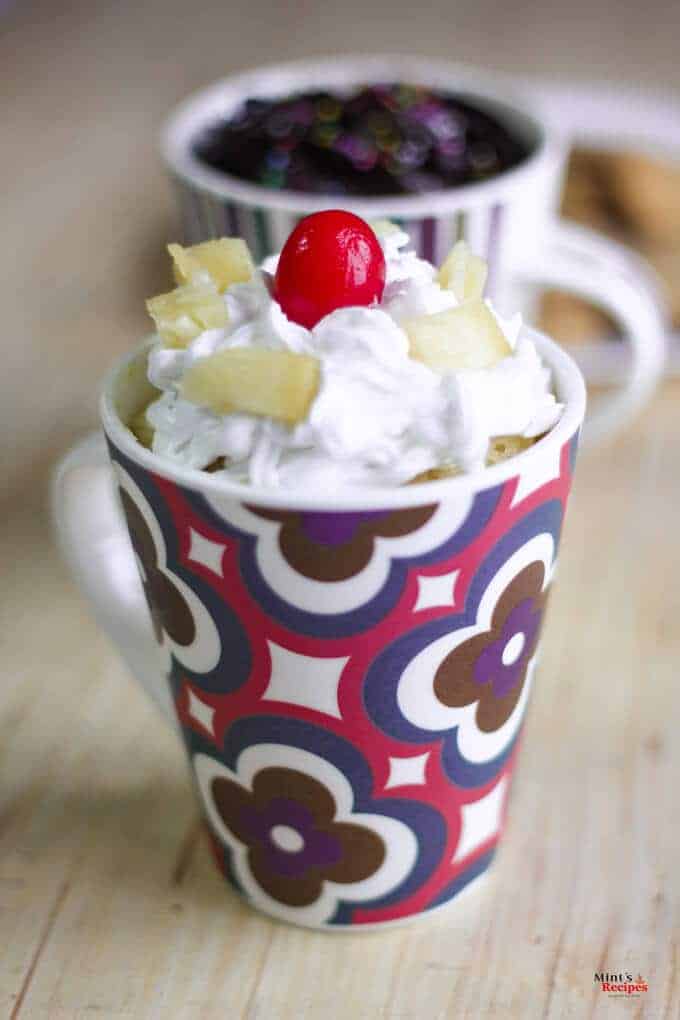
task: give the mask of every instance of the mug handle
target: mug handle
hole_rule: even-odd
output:
[[[627,248],[577,224],[556,220],[547,226],[545,239],[536,256],[518,269],[517,277],[531,283],[572,292],[602,307],[619,323],[625,340],[630,346],[632,357],[628,379],[617,392],[599,398],[586,418],[584,436],[589,446],[598,443],[621,429],[649,399],[662,374],[666,353],[665,337],[667,324],[661,292],[654,273],[645,261]]]
[[[103,433],[97,432],[86,437],[65,456],[56,468],[51,485],[51,510],[59,548],[81,589],[93,607],[96,620],[113,641],[132,673],[175,728],[177,723],[169,686],[164,675],[161,655],[153,633],[150,613],[140,580],[136,560],[116,493],[115,482]]]

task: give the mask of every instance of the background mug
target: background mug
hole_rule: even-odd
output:
[[[328,207],[346,207],[367,219],[390,218],[407,230],[418,253],[439,264],[457,239],[464,238],[489,264],[488,292],[502,312],[515,312],[520,307],[530,321],[538,285],[572,291],[605,308],[617,322],[631,349],[628,377],[623,387],[597,400],[588,424],[590,439],[602,439],[620,428],[643,405],[655,387],[663,367],[665,322],[655,278],[644,261],[627,249],[584,228],[556,219],[567,145],[535,107],[529,90],[508,79],[457,65],[404,56],[373,57],[345,57],[281,64],[229,77],[191,96],[171,114],[162,132],[162,153],[176,186],[185,238],[189,243],[222,235],[243,235],[257,259],[280,249],[300,216]],[[251,184],[210,168],[193,155],[192,144],[203,129],[235,111],[246,98],[283,96],[305,89],[350,90],[363,84],[397,80],[466,94],[472,103],[497,115],[510,130],[528,143],[531,155],[517,167],[480,183],[413,196],[360,199],[279,191]]]
[[[55,475],[52,506],[62,549],[98,618],[139,680],[180,731],[221,869],[253,906],[288,922],[330,930],[381,925],[426,913],[451,902],[486,873],[498,843],[536,660],[538,638],[552,578],[585,405],[584,383],[574,362],[550,340],[532,332],[565,411],[554,430],[518,456],[473,474],[392,489],[351,489],[335,496],[258,489],[166,463],[138,443],[124,424],[146,404],[152,391],[145,375],[146,347],[127,357],[110,375],[100,404],[104,433],[88,438],[67,455]]]

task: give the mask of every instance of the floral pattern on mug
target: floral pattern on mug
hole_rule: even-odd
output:
[[[235,879],[255,904],[283,919],[320,924],[329,922],[342,903],[358,903],[384,896],[401,883],[416,863],[418,843],[415,835],[405,823],[391,816],[355,811],[351,781],[330,762],[309,751],[287,745],[267,743],[249,746],[239,754],[235,771],[207,754],[199,753],[192,758],[199,788],[214,833],[231,852]]]
[[[222,656],[222,647],[218,630],[212,616],[194,590],[168,566],[168,555],[162,528],[148,500],[131,476],[120,463],[114,463],[122,506],[127,521],[145,596],[150,610],[153,629],[157,640],[163,650],[194,673],[206,673],[217,668]]]
[[[411,563],[427,564],[449,556],[470,543],[484,530],[498,505],[502,486],[482,491],[473,498],[465,494],[453,502],[390,511],[350,512],[308,512],[255,509],[213,495],[190,497],[193,509],[221,532],[239,539],[241,577],[257,602],[266,608],[267,613],[289,629],[317,637],[343,637],[366,630],[384,618],[394,607],[402,593]]]
[[[193,616],[186,600],[170,576],[159,567],[156,547],[150,530],[141,512],[125,490],[121,488],[120,496],[132,543],[138,562],[143,589],[151,615],[154,630],[158,643],[163,644],[163,631],[177,644],[187,647],[195,640],[196,630]]]
[[[416,508],[429,516],[414,528],[414,516],[399,523],[406,533],[391,537],[374,533],[391,513],[315,512],[257,512],[224,495],[183,487],[136,464],[118,450],[112,451],[121,484],[132,503],[131,526],[148,598],[156,604],[164,650],[171,652],[170,688],[222,871],[252,905],[289,922],[331,929],[395,921],[444,904],[484,872],[501,835],[519,733],[536,663],[536,645],[573,467],[574,441],[520,466],[522,471],[499,485],[470,493],[452,488],[447,501]],[[352,578],[322,581],[306,576],[285,558],[279,540],[286,526],[299,534],[304,516],[311,546],[322,545],[330,527],[350,547],[369,528],[374,531],[369,560]],[[197,637],[190,645],[179,646],[173,611],[164,611],[165,579],[189,605]],[[220,661],[209,671],[191,668],[204,621],[201,607],[216,627]]]
[[[436,738],[443,739],[442,762],[449,778],[461,786],[479,785],[491,779],[502,767],[512,749],[522,721],[536,659],[536,652],[547,591],[553,572],[562,513],[561,505],[552,500],[526,516],[494,547],[478,569],[461,612],[430,622],[394,642],[377,657],[368,670],[365,687],[365,705],[374,722],[389,735],[416,743],[429,743]]]
[[[522,570],[505,588],[494,608],[489,629],[464,641],[448,654],[437,670],[434,680],[434,692],[442,704],[449,707],[461,707],[477,703],[475,721],[480,731],[491,733],[499,729],[510,717],[521,695],[537,646],[547,593],[544,589],[545,571],[543,563],[536,561]]]
[[[373,555],[376,538],[398,538],[411,534],[422,527],[430,520],[437,509],[436,504],[397,511],[346,512],[341,514],[322,512],[300,513],[249,508],[255,515],[281,524],[278,539],[279,548],[284,558],[293,569],[311,580],[336,582],[355,577],[367,566]]]
[[[227,829],[248,848],[248,862],[252,873],[259,885],[277,901],[292,907],[306,906],[318,900],[325,880],[343,884],[355,883],[374,875],[386,857],[383,840],[369,828],[352,823],[335,821],[336,804],[332,794],[323,784],[297,770],[269,767],[261,770],[254,778],[251,793],[231,780],[219,776],[212,780],[211,790],[216,809]]]

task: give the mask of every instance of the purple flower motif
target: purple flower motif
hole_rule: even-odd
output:
[[[307,513],[301,514],[301,526],[304,533],[311,541],[325,545],[342,545],[352,540],[361,525],[376,522],[388,516],[388,511],[371,511],[369,512],[347,512],[340,514],[336,514],[325,512]]]
[[[518,701],[526,679],[528,667],[536,650],[547,594],[544,590],[545,571],[542,563],[534,562],[519,573],[500,595],[493,612],[490,629],[463,641],[443,661],[436,672],[434,687],[437,698],[447,707],[460,707],[477,702],[476,721],[480,731],[491,732],[497,730],[508,720]]]
[[[251,792],[229,778],[217,777],[211,783],[212,799],[222,822],[237,839],[248,848],[248,862],[252,875],[263,890],[280,903],[294,907],[309,906],[322,894],[324,879],[339,883],[355,883],[370,877],[379,869],[385,859],[385,847],[378,834],[362,825],[335,820],[336,804],[332,793],[324,784],[301,772],[283,767],[266,767],[254,776]]]
[[[425,525],[433,516],[437,508],[436,504],[393,511],[303,513],[247,507],[255,515],[281,524],[278,541],[282,554],[291,567],[303,576],[315,580],[328,582],[346,580],[360,573],[371,561],[376,537],[395,538],[412,533]]]
[[[510,611],[505,621],[500,637],[488,645],[480,654],[474,668],[475,682],[482,684],[492,682],[494,697],[503,698],[521,678],[526,669],[527,661],[526,650],[535,646],[541,619],[540,611],[534,608],[534,600],[526,599]]]
[[[342,856],[342,849],[339,842],[328,833],[314,828],[314,817],[310,811],[296,800],[281,797],[274,798],[259,811],[253,805],[245,805],[241,815],[241,823],[245,830],[249,830],[252,845],[257,845],[263,848],[269,868],[278,875],[294,877],[302,875],[311,868],[321,868],[337,863]]]

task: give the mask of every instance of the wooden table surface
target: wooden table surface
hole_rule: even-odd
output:
[[[187,90],[239,66],[314,52],[415,48],[407,2],[286,5],[257,0],[187,4],[177,0],[0,2],[0,100],[2,227],[0,282],[4,344],[0,407],[2,454],[0,760],[0,1017],[57,1020],[98,1017],[203,1020],[456,1020],[680,1016],[679,908],[680,904],[680,743],[674,744],[680,712],[679,386],[667,386],[642,420],[615,447],[581,459],[568,519],[560,568],[506,833],[489,894],[474,910],[379,934],[329,936],[289,928],[252,913],[222,884],[204,843],[181,749],[124,671],[58,563],[46,520],[46,477],[57,453],[94,420],[94,384],[108,363],[144,329],[142,301],[166,282],[162,245],[174,232],[171,202],[157,162],[154,132],[164,111]],[[680,86],[677,40],[678,5],[576,0],[566,9],[562,0],[447,4],[442,0],[418,10],[417,51],[513,69],[615,75]],[[649,983],[648,994],[627,1002],[607,999],[592,980],[598,970],[639,972]]]

